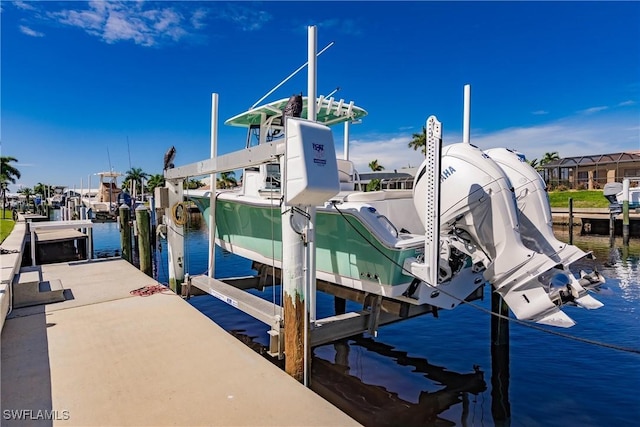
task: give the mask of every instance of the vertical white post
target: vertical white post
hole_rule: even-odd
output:
[[[28,220],[28,225],[30,229],[31,238],[30,245],[31,254],[32,262],[32,266],[36,266],[36,235],[35,230],[32,226],[32,222]]]
[[[93,254],[93,239],[92,234],[93,234],[92,230],[92,226],[88,226],[87,237],[87,259],[91,261]]]
[[[426,127],[427,131],[426,140],[426,148],[427,170],[425,174],[427,181],[427,194],[425,200],[426,205],[425,214],[425,264],[429,267],[428,272],[429,284],[433,286],[437,286],[438,282],[440,243],[440,175],[441,157],[440,152],[442,137],[442,131],[441,124],[435,116],[430,116],[427,120]]]
[[[343,159],[345,160],[349,160],[349,140],[350,122],[345,120],[344,125],[344,138]]]
[[[317,109],[316,100],[317,64],[317,59],[316,55],[317,45],[317,26],[308,26],[308,92],[307,119],[316,121],[316,113]]]
[[[463,122],[463,143],[470,144],[470,85],[464,85],[464,101]]]
[[[307,291],[306,302],[304,333],[304,385],[308,386],[309,370],[309,350],[308,346],[309,340],[309,324],[306,322],[315,322],[316,306],[315,308],[316,280],[316,247],[315,236],[316,206],[308,206],[307,210],[309,217],[307,231],[307,275],[308,283],[306,287]],[[316,121],[317,106],[316,102],[317,82],[317,26],[308,26],[308,95],[309,99],[308,106],[308,120]]]
[[[168,215],[165,215],[165,222],[167,225],[168,266],[170,288],[180,295],[181,291],[181,285],[184,280],[184,226],[175,222],[173,212],[177,204],[183,202],[183,180],[166,181],[166,185],[169,190],[169,204]],[[183,210],[182,215],[187,215],[187,212]]]
[[[215,244],[216,222],[216,174],[210,174],[210,190],[209,225],[209,244],[208,273],[208,277],[213,278],[215,277]],[[218,93],[212,93],[212,104],[211,127],[211,141],[210,154],[211,158],[215,158],[217,154],[218,122]]]

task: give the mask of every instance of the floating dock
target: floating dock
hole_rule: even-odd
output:
[[[1,389],[2,425],[124,426],[129,425],[210,425],[337,426],[358,425],[354,420],[239,341],[168,289],[148,296],[140,296],[141,292],[130,292],[159,284],[122,259],[113,259],[70,262],[37,266],[39,280],[47,282],[59,281],[64,288],[65,301],[13,309],[4,322],[1,338]],[[7,280],[12,273],[20,275],[20,269],[5,263],[16,254],[2,255],[3,276],[2,313],[7,311]],[[17,223],[15,232],[24,232],[24,225]]]

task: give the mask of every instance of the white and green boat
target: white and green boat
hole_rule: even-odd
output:
[[[541,177],[516,153],[502,149],[486,153],[466,142],[445,147],[441,155],[439,196],[434,199],[426,183],[436,179],[426,179],[433,170],[433,160],[427,160],[419,167],[410,190],[361,191],[353,162],[337,159],[341,192],[316,209],[315,239],[316,245],[316,276],[319,280],[407,303],[452,309],[468,298],[475,298],[487,282],[502,296],[518,318],[567,328],[575,323],[559,308],[568,304],[593,309],[603,305],[586,293],[596,289],[605,281],[597,272],[574,277],[569,268],[570,264],[588,255],[574,246],[557,241],[552,233],[550,211]],[[230,190],[218,190],[215,196],[215,240],[218,245],[231,252],[266,265],[281,267],[282,255],[280,191],[281,187],[280,162],[267,163],[244,169],[241,185]],[[225,124],[247,128],[246,148],[275,143],[284,136],[282,117],[288,99],[282,99],[231,117]],[[328,126],[361,119],[368,113],[352,103],[319,97],[317,101],[317,122]],[[211,191],[192,191],[185,195],[196,203],[208,221]],[[439,224],[428,216],[434,200],[440,200]],[[432,244],[428,258],[426,243],[434,232],[440,249]],[[302,118],[307,113],[307,99],[303,97]],[[526,226],[520,226],[520,219],[526,220]]]

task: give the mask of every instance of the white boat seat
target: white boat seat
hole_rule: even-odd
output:
[[[357,192],[349,194],[344,197],[344,202],[367,202],[397,199],[412,198],[412,190],[378,190],[380,191],[361,192]]]

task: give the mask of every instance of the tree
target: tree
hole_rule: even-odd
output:
[[[413,148],[416,152],[419,148],[426,157],[426,127],[423,125],[421,133],[416,133],[412,134],[412,140],[408,143],[408,147]]]
[[[131,192],[131,197],[135,200],[138,194],[142,194],[144,192],[143,179],[148,178],[149,175],[147,173],[143,172],[142,168],[136,168],[134,167],[127,171],[125,177],[123,184],[123,187],[127,182],[127,186]]]
[[[540,167],[541,167],[547,164],[560,159],[559,153],[556,151],[552,152],[546,152],[543,157],[540,161],[539,163]],[[545,182],[549,183],[550,179],[550,173],[549,169],[543,168],[544,173],[543,176]]]
[[[37,185],[33,187],[33,190],[35,194],[39,194],[43,196],[43,198],[45,198],[50,194],[53,192],[53,187],[49,185],[41,183],[38,183]]]
[[[366,191],[375,191],[380,189],[381,184],[379,179],[372,179],[367,185]],[[371,170],[375,172],[384,170],[384,166],[383,166],[379,164],[377,158],[369,163],[369,167]]]
[[[200,180],[194,179],[189,179],[188,181],[184,181],[183,184],[183,188],[186,189],[197,189],[204,186],[204,185]]]
[[[232,188],[237,186],[237,182],[235,178],[235,172],[231,171],[227,172],[222,172],[219,177],[216,181],[216,188]]]
[[[19,170],[12,166],[10,163],[19,161],[15,158],[10,156],[0,156],[0,180],[3,182],[10,182],[15,184],[16,180],[20,178],[21,174]]]
[[[376,171],[380,171],[385,169],[384,166],[383,166],[379,164],[377,159],[374,160],[369,163],[369,165],[370,169],[375,172]]]
[[[161,174],[156,174],[149,176],[147,183],[147,188],[150,193],[154,192],[155,188],[162,187],[165,185],[165,179],[163,175]]]
[[[35,195],[35,194],[31,188],[27,187],[24,187],[20,189],[19,188],[18,193],[21,193],[26,199],[26,205],[28,206],[30,203],[30,198]]]

